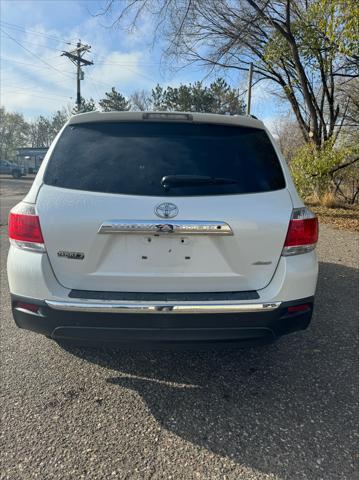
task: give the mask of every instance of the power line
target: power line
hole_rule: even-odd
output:
[[[79,41],[75,50],[67,52],[63,51],[62,55],[67,56],[77,67],[77,92],[76,103],[79,111],[81,106],[80,81],[83,79],[83,72],[80,67],[84,66],[93,65],[93,62],[84,59],[83,55],[90,50],[91,47],[87,45],[83,45]],[[60,70],[44,60],[38,55],[33,52],[18,41],[2,28],[0,28],[0,31],[27,52],[42,62],[45,66],[57,72],[66,77],[71,78],[72,76],[69,72],[65,74],[64,70]],[[102,64],[125,66],[134,73],[152,82],[154,79],[131,68],[132,65],[134,67],[140,64],[131,64],[111,62],[106,62]],[[28,30],[28,33],[36,33],[43,36],[50,37],[57,40],[64,41],[58,37],[51,36],[37,32]],[[0,22],[2,24],[6,24],[11,26],[16,30],[27,30],[14,24],[10,24],[9,22]],[[107,88],[110,85],[93,79],[90,80],[92,84],[96,83],[101,84]],[[37,44],[33,44],[50,50],[61,51],[53,48]],[[20,64],[22,63],[26,66],[26,63],[8,59],[8,61],[13,61]],[[37,65],[27,64],[28,66],[35,67]]]
[[[92,74],[88,74],[88,77],[91,83],[95,89],[98,96],[99,98],[100,96],[100,94],[96,84],[96,82],[94,82],[92,78]]]
[[[12,59],[1,57],[0,56],[0,60],[4,60],[2,61],[7,62],[15,63],[32,67],[37,69],[40,68],[45,69],[49,69],[49,67],[45,65],[36,65],[29,63],[24,62]],[[73,75],[73,73],[69,71],[64,71],[64,73],[69,73],[67,74]]]
[[[1,57],[0,56],[0,61],[2,60],[5,62],[9,62],[13,63],[14,62],[21,65],[28,66],[32,68],[39,69],[49,69],[49,67],[45,65],[35,65],[30,63],[22,62],[17,60]],[[94,80],[92,76],[88,75],[92,84],[96,89],[97,90],[96,84],[100,86],[100,85],[105,87],[108,88],[108,87],[112,88],[113,85],[96,80]],[[66,71],[66,72],[73,76],[72,72]],[[99,96],[99,92],[97,91],[97,92]],[[68,98],[72,98],[74,97],[70,97]],[[5,70],[5,68],[2,69]]]
[[[54,100],[58,98],[62,98],[73,99],[73,97],[61,96],[53,95],[49,94],[45,94],[45,95],[39,93],[39,95],[37,95],[34,93],[29,93],[28,90],[14,88],[10,87],[12,88],[6,90],[9,93],[18,93],[33,97],[46,98]]]
[[[96,79],[96,81],[93,77],[93,73],[95,72],[92,72],[91,77],[91,81],[94,85],[95,82],[97,85],[100,85],[107,88],[110,87],[111,89],[114,85],[109,83],[105,83]]]
[[[26,29],[26,28],[9,22],[1,21],[0,22],[0,23],[8,28],[23,32],[32,35],[36,35],[45,37],[54,40],[66,43],[75,45],[75,43],[63,39],[57,36],[53,35],[45,34],[45,33],[33,30]]]
[[[106,61],[102,63],[101,62],[97,63],[97,59],[100,58],[105,58],[103,57],[97,57],[97,55],[95,55],[96,65],[101,66],[107,66],[105,65],[112,66],[119,66],[126,67],[132,72],[152,82],[156,81],[154,79],[154,78],[142,73],[137,71],[130,67],[143,66],[154,66],[159,65],[154,63],[152,64],[138,63],[132,62],[134,63],[111,62],[106,62]]]
[[[137,75],[138,75],[146,79],[147,80],[151,80],[149,81],[153,82],[155,81],[154,78],[150,77],[149,76],[142,73],[138,72],[130,67],[127,66],[128,69]]]
[[[1,28],[0,29],[1,33],[2,32],[22,48],[36,58],[39,59],[39,60],[50,68],[54,70],[64,76],[69,78],[69,75],[66,74],[62,71],[53,66],[44,60],[38,55],[34,53],[30,50],[28,49]]]
[[[137,66],[135,65],[148,66],[157,66],[161,64],[158,62],[135,62],[137,61],[130,62],[126,62],[126,60],[124,60],[124,62],[111,61],[110,59],[108,62],[108,57],[99,57],[95,54],[94,59],[96,60],[96,64],[101,64],[101,65],[105,64],[110,65],[130,65]],[[110,52],[110,55],[114,53],[118,53],[116,52]]]
[[[58,52],[62,52],[62,50],[51,47],[38,43],[37,43],[26,41],[26,44],[29,45],[43,48],[45,49],[54,51]],[[6,31],[4,30],[1,32],[3,33]]]
[[[48,67],[40,65],[24,64],[30,66],[30,70],[29,68],[30,72],[32,68],[36,69],[36,71],[32,71],[31,73],[33,73],[35,77],[37,73],[38,75],[38,69],[47,69],[48,71]],[[64,85],[64,83],[61,79],[51,79],[51,83],[54,84],[61,86],[63,89]],[[10,68],[12,67],[3,67],[2,69],[4,72]]]
[[[126,59],[124,62],[120,62],[108,60],[108,56],[98,56],[96,53],[94,56],[94,61],[95,59],[97,65],[119,65],[124,66],[128,65],[137,66],[135,65],[144,66],[157,66],[161,64],[160,62],[126,62]],[[116,52],[114,52],[109,53],[112,54]]]
[[[137,71],[133,68],[130,67],[142,66],[140,65],[142,64],[136,64],[116,63],[96,63],[96,66],[107,66],[105,65],[112,66],[120,66],[125,67],[132,72],[142,77],[147,80],[152,81],[150,82],[155,82],[155,80],[154,78],[142,73]]]
[[[24,88],[20,85],[6,84],[2,84],[3,87],[13,89],[17,89],[22,90],[28,92],[29,90],[34,92],[36,93],[40,93],[45,92],[46,94],[46,90],[39,89],[38,87],[28,86],[26,89]],[[69,95],[64,95],[49,93],[47,93],[47,95],[56,96],[54,97],[73,98]]]
[[[5,89],[17,89],[21,90],[28,91],[28,90],[36,93],[40,93],[42,92],[41,88],[39,91],[38,87],[29,85],[26,85],[26,88],[23,88],[23,85],[13,85],[11,84],[7,85],[3,83],[2,86]],[[60,95],[51,93],[46,95],[50,95],[53,97],[58,97],[69,98],[73,98],[69,95]]]
[[[136,63],[128,63],[118,62],[114,63],[110,62],[96,62],[96,65],[105,66],[125,66],[130,67],[145,66],[147,67],[156,66],[159,64],[154,64]]]

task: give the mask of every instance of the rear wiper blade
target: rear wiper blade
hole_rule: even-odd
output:
[[[169,189],[173,187],[186,186],[216,185],[233,184],[239,183],[237,179],[205,176],[193,175],[166,175],[161,180],[161,186],[166,189]]]

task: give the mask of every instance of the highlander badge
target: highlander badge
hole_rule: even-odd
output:
[[[63,257],[76,260],[83,260],[85,255],[84,254],[83,252],[62,251],[58,251],[57,254],[58,257]]]

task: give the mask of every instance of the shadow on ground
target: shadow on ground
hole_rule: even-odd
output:
[[[359,279],[358,270],[336,264],[322,263],[316,300],[316,310],[310,329],[284,337],[276,344],[264,347],[242,349],[230,352],[137,352],[68,348],[69,352],[111,370],[105,381],[112,385],[136,391],[146,403],[155,418],[163,428],[187,441],[241,464],[284,478],[327,478],[354,479],[354,439],[357,420],[358,397],[355,364],[358,342],[358,310],[357,287]]]

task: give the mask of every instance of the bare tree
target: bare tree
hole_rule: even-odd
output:
[[[355,38],[356,22],[350,22],[351,15],[358,15],[358,3],[354,0],[185,0],[130,0],[126,1],[108,0],[105,9],[102,13],[115,16],[114,24],[123,22],[134,27],[144,13],[154,15],[157,20],[156,34],[162,34],[167,40],[166,54],[182,60],[187,64],[199,63],[212,69],[217,67],[241,70],[254,61],[257,81],[264,79],[270,80],[286,98],[290,104],[305,141],[313,142],[319,149],[324,141],[335,139],[344,123],[349,102],[343,104],[338,101],[336,93],[337,78],[349,80],[358,74],[358,57],[355,53]]]
[[[292,115],[287,115],[282,118],[275,123],[274,128],[274,134],[281,150],[288,163],[292,160],[299,148],[303,146],[304,140],[299,127]]]
[[[358,78],[352,79],[349,82],[345,80],[339,83],[338,88],[338,94],[339,100],[345,109],[345,117],[347,129],[358,136],[359,118],[359,76]]]
[[[131,95],[130,100],[130,101],[132,105],[132,109],[138,111],[143,111],[150,110],[152,107],[152,103],[151,98],[149,93],[143,90],[137,90]]]

